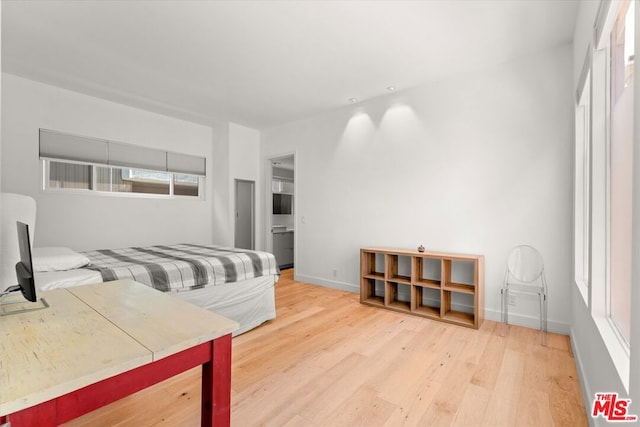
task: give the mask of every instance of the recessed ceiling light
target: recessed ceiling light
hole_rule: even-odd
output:
[[[347,100],[351,103],[355,103],[357,100],[357,98],[353,97],[352,97]]]
[[[391,92],[395,91],[395,86],[389,86],[385,89],[387,89],[387,91]]]

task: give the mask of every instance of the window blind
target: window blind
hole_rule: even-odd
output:
[[[206,160],[204,157],[200,157],[172,152],[167,152],[167,169],[172,172],[173,172],[205,176],[206,166]]]
[[[39,150],[41,158],[61,159],[91,163],[107,164],[108,160],[108,141],[99,139],[84,137],[52,131],[40,129],[39,140]]]
[[[40,128],[39,133],[40,158],[76,161],[108,166],[113,166],[206,176],[206,158],[202,157],[156,149],[95,138],[79,136]]]
[[[133,168],[145,169],[159,171],[167,171],[167,152],[134,145],[111,142],[110,140],[108,148],[108,165]]]

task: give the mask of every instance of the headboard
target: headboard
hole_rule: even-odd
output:
[[[35,235],[36,203],[32,197],[20,194],[6,193],[0,193],[0,291],[11,285],[15,285],[17,282],[15,270],[15,265],[20,259],[16,221],[20,221],[25,223],[29,226],[32,243]]]

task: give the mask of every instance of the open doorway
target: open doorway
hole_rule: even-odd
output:
[[[269,207],[268,214],[269,220],[268,238],[280,269],[285,269],[294,267],[295,231],[295,159],[293,154],[269,159],[271,183],[268,203]]]

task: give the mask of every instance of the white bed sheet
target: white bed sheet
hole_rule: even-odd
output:
[[[71,270],[61,271],[35,272],[35,282],[37,290],[47,290],[70,287],[86,284],[100,283],[103,282],[102,277],[100,272],[88,269],[80,268]]]
[[[187,292],[180,292],[172,293],[174,296],[238,322],[240,327],[233,335],[238,335],[256,327],[263,323],[276,317],[274,287],[278,276],[262,276],[238,282],[215,286],[211,286]]]
[[[186,292],[176,292],[171,294],[193,304],[239,322],[240,328],[232,334],[238,335],[256,327],[263,323],[276,317],[275,306],[275,295],[274,286],[278,279],[278,275],[269,275],[216,286],[210,286]],[[35,272],[36,286],[38,290],[49,290],[103,282],[100,272],[81,268],[67,271],[41,272]]]

